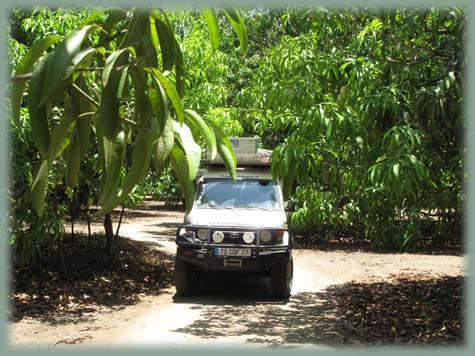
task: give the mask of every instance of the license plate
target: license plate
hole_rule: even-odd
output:
[[[251,249],[233,248],[214,248],[214,252],[213,250],[215,256],[221,256],[240,257],[250,257],[251,255]]]

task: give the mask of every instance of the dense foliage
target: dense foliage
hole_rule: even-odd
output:
[[[464,175],[462,162],[464,122],[463,107],[463,42],[464,14],[457,9],[403,10],[392,11],[339,11],[311,10],[304,12],[286,12],[280,15],[285,33],[261,58],[248,89],[243,91],[240,106],[250,108],[242,112],[250,130],[263,138],[263,142],[274,147],[273,168],[275,176],[280,177],[288,193],[295,192],[295,198],[304,205],[292,218],[294,230],[309,234],[323,227],[362,231],[374,246],[404,248],[414,245],[423,237],[451,243],[460,239],[463,198],[462,186]]]
[[[78,183],[82,164],[88,165],[85,175],[87,201],[100,206],[99,215],[105,215],[104,225],[110,253],[112,253],[113,230],[110,214],[115,207],[125,204],[149,169],[152,160],[155,170],[159,173],[169,159],[180,184],[187,209],[191,208],[194,194],[193,182],[201,159],[201,148],[196,142],[206,143],[213,155],[219,153],[233,176],[236,162],[230,141],[218,126],[202,117],[196,112],[183,106],[186,77],[182,51],[166,13],[161,10],[130,10],[119,9],[80,11],[78,17],[73,10],[58,10],[40,9],[34,11],[22,21],[21,28],[27,33],[11,41],[13,79],[10,88],[11,121],[13,126],[22,127],[27,120],[33,151],[34,171],[27,181],[27,205],[14,209],[13,244],[22,249],[16,241],[29,240],[24,236],[33,231],[33,225],[25,227],[29,220],[20,220],[18,212],[25,210],[34,211],[40,222],[47,219],[48,210],[58,212],[57,205],[49,202],[52,193],[55,201],[70,198],[82,188]],[[247,45],[246,29],[238,12],[229,8],[223,11],[223,16],[229,19],[245,53]],[[219,45],[219,20],[214,11],[207,9],[204,12],[214,50]],[[57,170],[61,173],[55,181],[50,178]],[[13,12],[12,17],[23,17],[22,12]],[[11,199],[16,194],[14,177]],[[36,254],[28,254],[24,261],[30,260]],[[63,196],[57,197],[58,188],[63,190]],[[35,236],[47,235],[35,231]],[[26,104],[22,99],[26,91]],[[91,190],[97,193],[91,198]],[[24,105],[27,110],[21,115]]]
[[[257,135],[263,146],[274,149],[272,167],[275,177],[281,179],[287,196],[301,205],[290,221],[296,233],[307,235],[347,232],[368,239],[377,247],[407,249],[423,242],[451,243],[460,241],[464,197],[463,142],[463,67],[464,13],[455,9],[343,10],[284,10],[252,9],[238,13],[234,11],[142,11],[106,10],[15,10],[11,12],[10,66],[16,80],[12,85],[12,183],[10,187],[12,242],[26,261],[35,255],[38,236],[56,238],[64,231],[63,220],[71,211],[70,198],[77,209],[99,203],[105,215],[118,205],[135,202],[150,194],[173,203],[182,198],[177,179],[189,205],[193,190],[191,182],[197,168],[202,147],[206,144],[231,158],[225,135]]]

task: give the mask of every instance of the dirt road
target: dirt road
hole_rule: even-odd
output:
[[[117,307],[103,307],[93,312],[84,314],[72,322],[39,321],[30,317],[10,324],[10,344],[15,349],[23,347],[46,348],[69,345],[151,346],[178,347],[197,345],[207,346],[246,347],[290,347],[327,349],[346,342],[359,343],[359,340],[350,340],[342,328],[341,316],[331,298],[332,293],[345,293],[345,289],[355,283],[368,284],[388,283],[399,278],[414,279],[434,278],[448,276],[460,276],[465,274],[464,257],[443,255],[382,254],[363,252],[328,252],[302,249],[294,251],[294,281],[291,298],[287,301],[272,300],[269,291],[269,281],[265,276],[233,275],[214,274],[206,276],[198,287],[196,296],[176,299],[173,286],[157,296],[144,296],[138,303]],[[151,207],[145,211],[130,215],[121,228],[121,235],[137,240],[144,241],[152,248],[164,250],[171,254],[175,253],[174,234],[176,225],[182,221],[182,212],[156,211]]]

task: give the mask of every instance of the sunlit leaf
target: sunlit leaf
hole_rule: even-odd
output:
[[[62,38],[61,36],[55,35],[50,35],[35,42],[17,66],[15,70],[15,75],[20,75],[30,73],[34,65],[37,61],[49,47]],[[14,119],[18,124],[22,96],[26,86],[26,82],[19,82],[17,83],[12,83],[10,88],[11,112]]]

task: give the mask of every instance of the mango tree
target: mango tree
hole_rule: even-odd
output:
[[[279,43],[265,51],[251,83],[240,96],[244,129],[258,134],[269,147],[275,147],[272,162],[274,175],[282,180],[287,192],[294,190],[296,199],[304,205],[293,217],[294,229],[313,235],[328,228],[345,229],[353,236],[359,230],[376,246],[404,249],[414,247],[424,236],[444,242],[456,241],[461,232],[460,227],[464,197],[462,185],[464,179],[462,134],[464,126],[463,99],[463,43],[465,15],[460,9],[433,9],[424,10],[410,9],[345,11],[341,10],[309,9],[305,11],[284,11],[280,14],[282,35]],[[256,14],[255,20],[265,25]]]
[[[181,185],[187,210],[191,208],[194,192],[193,181],[197,172],[201,156],[201,148],[196,142],[205,142],[214,157],[219,152],[234,177],[236,164],[232,146],[221,130],[194,111],[183,107],[182,100],[184,93],[186,76],[182,52],[166,13],[159,9],[139,10],[110,9],[105,11],[94,11],[81,25],[65,36],[49,35],[35,42],[17,66],[11,82],[11,114],[14,121],[19,122],[23,92],[27,91],[27,105],[33,141],[39,153],[39,160],[31,188],[31,205],[40,217],[44,214],[49,178],[54,165],[64,164],[66,186],[71,190],[76,187],[81,163],[92,144],[97,148],[97,161],[94,168],[100,183],[98,203],[100,207],[98,214],[106,216],[104,225],[109,249],[111,249],[113,233],[110,213],[127,199],[130,193],[147,172],[152,160],[158,172],[169,158]],[[222,11],[230,21],[237,34],[244,53],[247,46],[247,31],[237,10]],[[212,9],[205,9],[204,14],[207,21],[213,48],[217,48],[219,41],[218,17]],[[125,176],[120,180],[120,173],[125,170]]]

